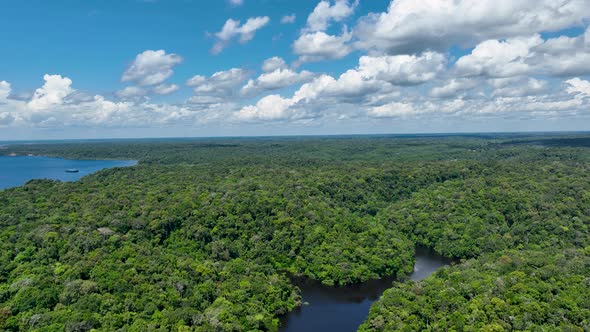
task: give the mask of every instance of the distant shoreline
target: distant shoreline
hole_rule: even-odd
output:
[[[148,142],[153,141],[178,141],[207,140],[246,140],[269,139],[297,139],[301,138],[305,139],[322,138],[361,138],[365,137],[390,138],[434,137],[465,136],[502,136],[525,135],[529,136],[542,135],[563,135],[590,134],[590,129],[583,131],[517,131],[513,132],[509,131],[503,132],[470,132],[412,133],[397,133],[355,134],[313,134],[291,135],[274,135],[216,136],[173,137],[151,137],[119,138],[115,137],[111,138],[70,138],[48,139],[14,140],[0,140],[0,147],[12,145],[46,144],[67,143],[131,142],[138,141]]]

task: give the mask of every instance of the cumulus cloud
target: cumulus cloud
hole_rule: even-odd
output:
[[[462,57],[456,62],[455,66],[461,76],[474,76],[483,75],[491,77],[510,77],[525,74],[531,69],[526,59],[531,56],[530,49],[543,43],[542,38],[538,35],[532,36],[534,37],[509,39],[504,41],[492,40],[485,41],[475,47],[470,54]]]
[[[478,81],[471,79],[459,79],[453,78],[442,85],[435,87],[431,90],[430,95],[437,98],[446,98],[453,97],[462,92],[470,90],[476,87]]]
[[[492,94],[495,97],[521,97],[539,94],[545,91],[547,87],[547,82],[539,79],[522,77],[512,78],[498,79],[491,84],[496,87]]]
[[[282,58],[278,57],[275,56],[268,59],[263,62],[262,69],[265,72],[270,72],[274,71],[278,69],[283,69],[287,68],[287,64],[286,63]]]
[[[401,118],[406,119],[410,118],[441,117],[460,117],[464,119],[502,117],[500,118],[530,118],[535,117],[546,118],[567,117],[576,116],[586,111],[590,103],[579,97],[571,98],[556,92],[556,94],[517,95],[509,96],[499,96],[464,99],[460,97],[440,100],[430,100],[423,98],[419,98],[407,101],[395,101],[380,105],[365,108],[367,116],[373,118]]]
[[[244,44],[254,38],[256,31],[260,29],[269,23],[270,18],[266,16],[261,17],[254,17],[250,18],[243,24],[238,20],[228,19],[220,31],[214,34],[214,35],[217,40],[211,50],[212,54],[219,54],[233,39],[237,37],[239,42],[240,43]]]
[[[391,94],[396,85],[402,86],[415,85],[423,83],[434,78],[438,72],[444,67],[444,57],[440,54],[432,52],[426,52],[419,56],[400,55],[396,56],[364,56],[360,58],[357,68],[346,71],[337,78],[325,74],[315,78],[311,82],[303,84],[290,98],[284,98],[274,94],[272,98],[263,98],[255,105],[246,106],[236,114],[236,118],[241,120],[258,121],[270,119],[301,117],[301,114],[309,114],[309,110],[303,111],[304,107],[297,108],[296,106],[320,100],[333,103],[343,103],[362,104],[369,98],[374,98],[376,94]],[[268,78],[283,75],[287,71],[278,69],[275,75],[269,75]],[[256,86],[253,82],[247,85]],[[273,109],[273,101],[277,109]]]
[[[11,84],[6,81],[0,81],[0,101],[7,99],[11,92]]]
[[[566,88],[567,93],[579,95],[579,96],[590,97],[590,82],[586,80],[583,80],[577,77],[565,81],[566,86],[567,84],[567,90]]]
[[[340,35],[333,35],[325,32],[333,22],[340,22],[354,13],[355,8],[358,4],[358,0],[351,3],[347,0],[336,0],[333,4],[327,0],[321,0],[308,17],[306,24],[297,40],[295,40],[292,46],[294,53],[300,56],[296,65],[309,62],[343,58],[351,52],[353,48],[350,44],[353,36],[346,26],[343,26],[342,31]]]
[[[520,37],[503,40],[485,41],[474,48],[473,52],[458,60],[455,66],[448,70],[446,57],[440,53],[427,51],[416,55],[367,55],[360,57],[358,67],[346,71],[338,77],[322,75],[303,85],[290,97],[274,95],[260,99],[256,104],[247,106],[234,113],[234,119],[241,121],[281,121],[316,118],[325,110],[349,109],[345,105],[353,105],[371,118],[409,118],[432,114],[463,117],[492,116],[510,117],[519,114],[541,117],[546,116],[557,117],[574,116],[583,112],[590,104],[590,82],[577,78],[565,81],[566,90],[558,91],[550,90],[548,80],[527,76],[546,68],[535,61],[540,55],[547,54],[539,49],[553,40],[544,40],[537,35],[529,37]],[[430,85],[430,93],[426,94],[415,89],[415,85]],[[579,45],[583,37],[577,36],[570,43]],[[351,118],[340,114],[339,119]],[[546,75],[552,75],[552,71],[546,70]],[[569,46],[561,49],[575,50]]]
[[[367,77],[357,70],[348,70],[336,79],[326,75],[321,79],[317,81],[318,84],[308,86],[307,94],[312,95],[316,98],[332,98],[341,103],[361,103],[367,96],[382,90],[389,90],[390,86],[385,82],[381,82],[372,78]]]
[[[587,29],[585,34],[575,37],[562,36],[543,40],[541,36],[537,34],[529,37],[519,37],[502,40],[486,40],[476,46],[471,53],[458,59],[454,66],[458,75],[463,76],[511,77],[529,74],[560,76],[573,76],[590,74],[590,43],[587,39],[590,35]]]
[[[291,14],[289,15],[285,15],[282,17],[280,22],[283,24],[291,24],[295,22],[296,18],[296,14]]]
[[[307,112],[302,108],[296,109],[294,106],[301,101],[309,101],[315,99],[326,84],[326,80],[334,79],[326,75],[323,75],[311,82],[304,84],[294,95],[292,98],[283,98],[282,96],[274,94],[263,97],[254,105],[249,105],[245,106],[238,111],[234,113],[233,118],[239,121],[265,121],[303,118]]]
[[[532,65],[536,66],[538,69],[557,76],[573,76],[590,74],[590,27],[587,27],[584,34],[576,37],[572,37],[562,36],[546,40],[545,42],[532,48],[531,51],[534,56],[531,61]]]
[[[285,99],[278,95],[269,95],[259,100],[256,105],[246,106],[234,114],[234,117],[239,120],[248,121],[261,120],[265,121],[272,120],[277,120],[287,118],[291,112],[290,108],[296,102],[291,99]]]
[[[137,98],[121,101],[112,101],[100,95],[89,96],[83,93],[78,93],[72,87],[72,82],[69,78],[58,75],[45,75],[45,84],[36,90],[29,100],[21,100],[6,98],[10,92],[10,84],[4,81],[0,81],[0,126],[31,127],[44,127],[65,128],[74,126],[79,127],[115,127],[119,128],[157,126],[201,124],[221,117],[229,112],[233,111],[236,107],[230,103],[225,102],[202,104],[187,103],[183,104],[160,104],[152,103],[145,99]]]
[[[136,58],[123,74],[121,80],[124,82],[133,82],[141,86],[148,86],[160,84],[170,77],[173,73],[172,67],[182,63],[183,59],[179,55],[173,54],[168,54],[163,50],[147,50],[135,56]]]
[[[115,95],[121,99],[127,100],[132,99],[136,99],[146,97],[151,93],[161,95],[167,95],[179,90],[179,86],[175,84],[167,84],[163,83],[156,86],[146,88],[142,87],[134,86],[129,86],[122,89],[116,92]]]
[[[485,40],[507,38],[533,34],[546,31],[556,31],[576,25],[581,25],[590,15],[590,7],[587,0],[523,0],[519,1],[507,0],[397,0],[391,2],[387,11],[383,13],[371,14],[361,19],[354,32],[358,39],[358,47],[391,53],[412,53],[427,49],[442,50],[454,45],[467,46]]]
[[[435,78],[438,72],[443,71],[446,61],[445,57],[442,54],[433,52],[426,52],[420,55],[375,56],[362,56],[359,60],[359,71],[366,77],[374,78],[383,81],[389,82],[396,85],[417,85],[431,80]]]
[[[40,88],[36,89],[32,98],[28,103],[29,108],[33,110],[43,110],[64,104],[64,98],[74,92],[71,86],[73,82],[69,78],[58,75],[50,75],[46,74],[44,76],[45,84]]]
[[[351,4],[348,0],[336,0],[332,5],[330,0],[321,0],[308,17],[306,25],[302,32],[310,32],[325,31],[332,22],[339,22],[353,14],[355,9],[358,4],[358,0]]]
[[[352,38],[352,34],[345,28],[340,36],[330,35],[321,31],[303,34],[293,43],[293,50],[295,54],[299,55],[299,63],[343,58],[351,52],[352,48],[349,44],[349,42]]]
[[[415,115],[417,112],[413,105],[408,103],[393,102],[387,104],[370,108],[367,112],[368,116],[376,118],[380,118],[401,117]]]
[[[179,86],[175,84],[161,84],[154,87],[153,87],[152,91],[157,94],[162,95],[167,95],[179,90]]]
[[[146,95],[147,91],[144,89],[140,87],[132,86],[128,86],[130,87],[126,87],[121,90],[117,91],[116,94],[119,98],[124,99],[130,99],[142,97]]]
[[[296,72],[286,68],[281,68],[279,67],[273,71],[264,73],[255,79],[249,80],[245,86],[241,89],[241,93],[245,95],[251,95],[266,91],[275,90],[302,83],[308,81],[314,77],[314,73],[307,71]]]
[[[8,97],[11,92],[11,84],[6,81],[0,81],[0,126],[7,126],[14,121],[14,117],[10,112],[6,111],[2,111],[3,106],[7,101]]]
[[[237,87],[242,84],[247,77],[247,73],[242,69],[237,68],[233,68],[225,71],[220,71],[215,73],[209,77],[201,76],[203,75],[197,75],[188,80],[186,84],[189,86],[193,87],[194,92],[199,95],[205,96],[228,97],[232,96]]]

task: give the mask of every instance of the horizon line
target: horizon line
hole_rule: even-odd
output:
[[[115,137],[93,138],[63,138],[41,139],[26,139],[10,140],[0,139],[0,143],[27,142],[45,142],[68,141],[88,141],[137,140],[179,140],[202,139],[235,139],[246,138],[250,139],[259,138],[321,138],[354,137],[387,136],[449,136],[472,135],[486,135],[533,134],[589,134],[590,130],[548,130],[540,131],[532,130],[530,131],[481,131],[449,132],[426,132],[404,133],[378,133],[370,134],[366,133],[352,134],[298,134],[276,135],[241,135],[207,136],[163,136],[141,137]]]

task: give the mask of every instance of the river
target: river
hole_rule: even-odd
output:
[[[313,280],[305,279],[296,282],[302,292],[303,301],[309,303],[295,310],[281,318],[281,332],[324,332],[328,331],[351,332],[356,331],[366,318],[371,306],[381,295],[386,289],[391,288],[395,278],[390,277],[377,280],[372,280],[361,284],[342,287],[330,287]],[[416,261],[413,272],[410,276],[411,280],[419,281],[429,276],[439,268],[450,264],[451,260],[443,257],[426,248],[418,247],[416,251]]]
[[[59,158],[42,157],[34,156],[0,156],[0,190],[12,187],[20,186],[32,179],[48,179],[64,181],[75,181],[85,176],[106,168],[132,166],[136,164],[136,161],[124,160],[75,160]],[[79,170],[75,173],[69,173],[65,171],[69,169]]]

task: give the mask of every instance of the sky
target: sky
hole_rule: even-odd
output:
[[[87,138],[179,137],[305,135],[590,130],[590,0],[208,0],[0,0],[0,140]]]

